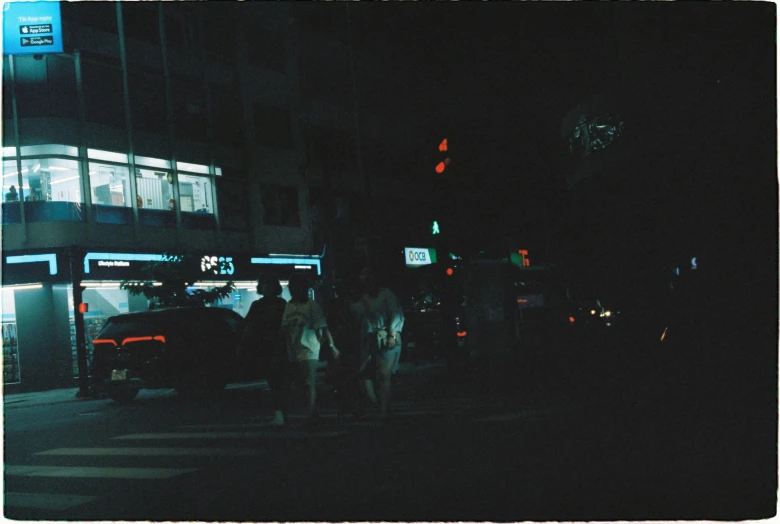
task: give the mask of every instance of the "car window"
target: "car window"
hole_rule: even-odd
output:
[[[233,333],[240,333],[243,329],[244,319],[238,314],[231,310],[223,309],[221,311],[223,320],[229,328]]]

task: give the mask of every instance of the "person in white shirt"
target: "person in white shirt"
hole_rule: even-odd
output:
[[[374,381],[378,387],[378,401],[381,417],[385,420],[389,414],[389,407],[392,373],[400,357],[401,347],[401,333],[404,323],[404,314],[400,303],[394,294],[388,289],[378,287],[374,273],[370,268],[364,268],[360,275],[362,294],[361,298],[351,306],[357,325],[361,355],[360,369],[364,374],[364,384],[370,403],[377,405],[377,396],[374,390]]]
[[[307,420],[312,423],[316,417],[316,373],[318,365],[321,342],[326,340],[334,358],[338,358],[339,354],[327,325],[325,316],[320,306],[308,296],[309,284],[305,275],[299,273],[292,275],[289,281],[290,300],[285,307],[281,325],[282,340],[285,344],[291,377],[296,383],[305,386],[308,398]]]

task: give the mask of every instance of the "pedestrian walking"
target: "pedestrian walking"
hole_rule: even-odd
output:
[[[391,290],[377,285],[374,271],[370,268],[365,268],[360,272],[361,296],[351,307],[358,331],[360,351],[360,369],[363,376],[363,383],[369,402],[379,406],[381,419],[386,419],[389,415],[392,373],[400,357],[401,347],[401,333],[404,323],[404,314],[400,303]]]
[[[327,320],[329,328],[335,339],[339,341],[340,355],[339,359],[329,359],[326,377],[334,390],[340,416],[350,412],[354,418],[358,419],[363,417],[362,399],[360,395],[360,355],[358,337],[350,307],[359,298],[355,284],[339,278],[334,287],[335,297],[328,307]]]
[[[286,382],[289,376],[287,358],[284,343],[280,336],[281,323],[287,302],[281,297],[282,288],[277,278],[266,277],[258,280],[257,293],[263,296],[252,303],[246,317],[245,327],[239,347],[240,361],[250,360],[250,366],[256,369],[260,378],[267,378],[272,399],[273,414],[272,425],[280,426],[284,424],[285,398]]]
[[[289,289],[291,297],[285,308],[281,326],[281,332],[285,345],[288,362],[291,367],[292,379],[295,384],[303,387],[307,395],[307,423],[315,422],[317,416],[316,405],[316,374],[321,346],[324,341],[331,350],[333,358],[338,359],[340,355],[328,328],[325,316],[319,305],[308,296],[309,285],[305,275],[299,273],[292,275],[289,281]]]

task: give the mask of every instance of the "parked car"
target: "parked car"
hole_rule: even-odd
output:
[[[405,320],[402,338],[404,342],[402,358],[414,363],[442,358],[451,358],[463,351],[467,343],[467,335],[465,315],[463,308],[457,308],[454,313],[455,316],[447,316],[441,309],[429,307],[425,309],[404,311]]]
[[[141,389],[163,389],[172,388],[187,392],[203,392],[221,389],[230,381],[244,320],[241,316],[230,310],[214,307],[184,307],[118,315],[109,318],[93,343],[94,351],[92,370],[93,386],[117,402],[124,403],[133,400]]]

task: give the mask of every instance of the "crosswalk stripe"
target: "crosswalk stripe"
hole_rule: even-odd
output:
[[[495,415],[483,418],[475,419],[474,422],[493,422],[512,421],[519,420],[520,416],[516,413],[505,414]]]
[[[61,448],[35,453],[37,455],[80,456],[249,456],[264,454],[264,450],[248,448],[220,448],[198,447],[178,447],[174,448],[164,447],[105,447],[101,448]]]
[[[90,502],[98,499],[101,497],[93,496],[65,495],[60,494],[44,493],[10,492],[4,494],[4,507],[27,508],[49,510],[63,510]]]
[[[283,429],[279,431],[273,430],[262,432],[192,432],[166,433],[155,433],[133,434],[114,437],[111,439],[124,440],[159,440],[186,439],[254,439],[267,437],[278,438],[290,438],[301,437],[305,438],[314,437],[333,437],[346,434],[346,431],[309,431],[291,432]]]
[[[128,467],[82,467],[34,466],[13,466],[5,465],[5,475],[16,476],[54,477],[97,478],[136,479],[163,479],[196,471],[198,469],[188,468],[150,468]]]

